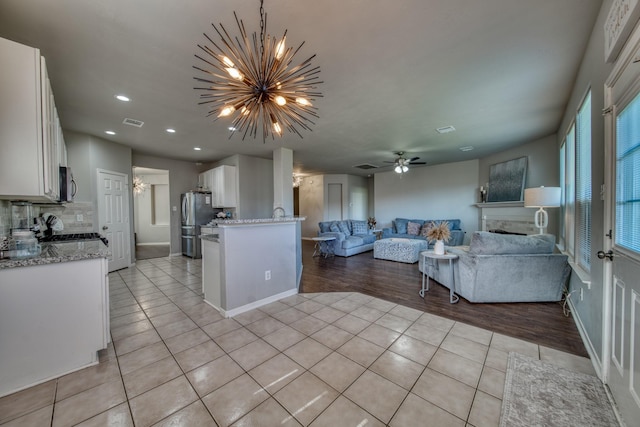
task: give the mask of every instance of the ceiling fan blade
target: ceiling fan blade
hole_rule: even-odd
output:
[[[425,162],[411,162],[408,164],[413,165],[424,165],[427,163]]]
[[[412,162],[419,159],[421,157],[414,157],[410,159],[407,161]]]

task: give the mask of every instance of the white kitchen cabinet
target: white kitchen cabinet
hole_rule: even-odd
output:
[[[58,377],[98,362],[97,351],[106,347],[109,340],[109,299],[108,270],[106,257],[82,260],[13,268],[0,269],[0,396]]]
[[[236,167],[232,166],[222,165],[207,172],[212,172],[210,179],[210,190],[212,193],[212,206],[218,208],[227,208],[236,207],[236,194],[237,190],[236,179]]]
[[[0,198],[39,201],[57,201],[59,194],[59,165],[66,162],[66,151],[58,119],[45,61],[39,50],[8,40],[0,38],[0,61],[3,65],[0,75],[0,142]]]

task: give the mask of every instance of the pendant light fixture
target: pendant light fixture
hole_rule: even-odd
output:
[[[198,45],[204,54],[195,56],[204,63],[203,67],[193,66],[207,76],[194,78],[205,85],[194,89],[202,91],[200,104],[209,106],[208,116],[219,118],[231,117],[231,136],[237,132],[242,133],[242,140],[248,135],[255,137],[262,131],[263,141],[268,137],[282,136],[284,130],[295,133],[302,138],[301,129],[310,130],[314,118],[319,118],[313,102],[322,95],[317,89],[320,67],[311,65],[313,55],[298,65],[292,66],[293,59],[304,43],[295,49],[286,46],[287,29],[280,40],[266,33],[267,16],[260,0],[260,34],[254,32],[250,38],[241,19],[234,13],[240,36],[232,38],[222,24],[211,24],[220,40],[215,41],[205,33],[205,37],[211,45]]]

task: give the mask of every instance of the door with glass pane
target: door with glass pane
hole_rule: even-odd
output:
[[[605,248],[597,255],[609,264],[606,269],[610,303],[610,309],[607,323],[609,330],[608,368],[606,380],[622,416],[629,426],[640,418],[640,65],[629,61],[627,66],[621,69],[607,92],[612,108],[610,127],[610,144],[608,148],[612,156],[607,164],[611,195],[608,199],[609,220],[606,227],[610,234],[610,248]]]

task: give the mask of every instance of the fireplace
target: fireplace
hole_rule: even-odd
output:
[[[511,201],[509,202],[499,202],[479,203],[475,206],[479,207],[479,211],[481,230],[486,231],[498,230],[502,232],[522,234],[538,234],[539,230],[534,223],[534,209],[524,207],[524,201]],[[547,230],[547,232],[555,234],[555,221],[552,221],[552,215],[550,215],[550,226]]]

